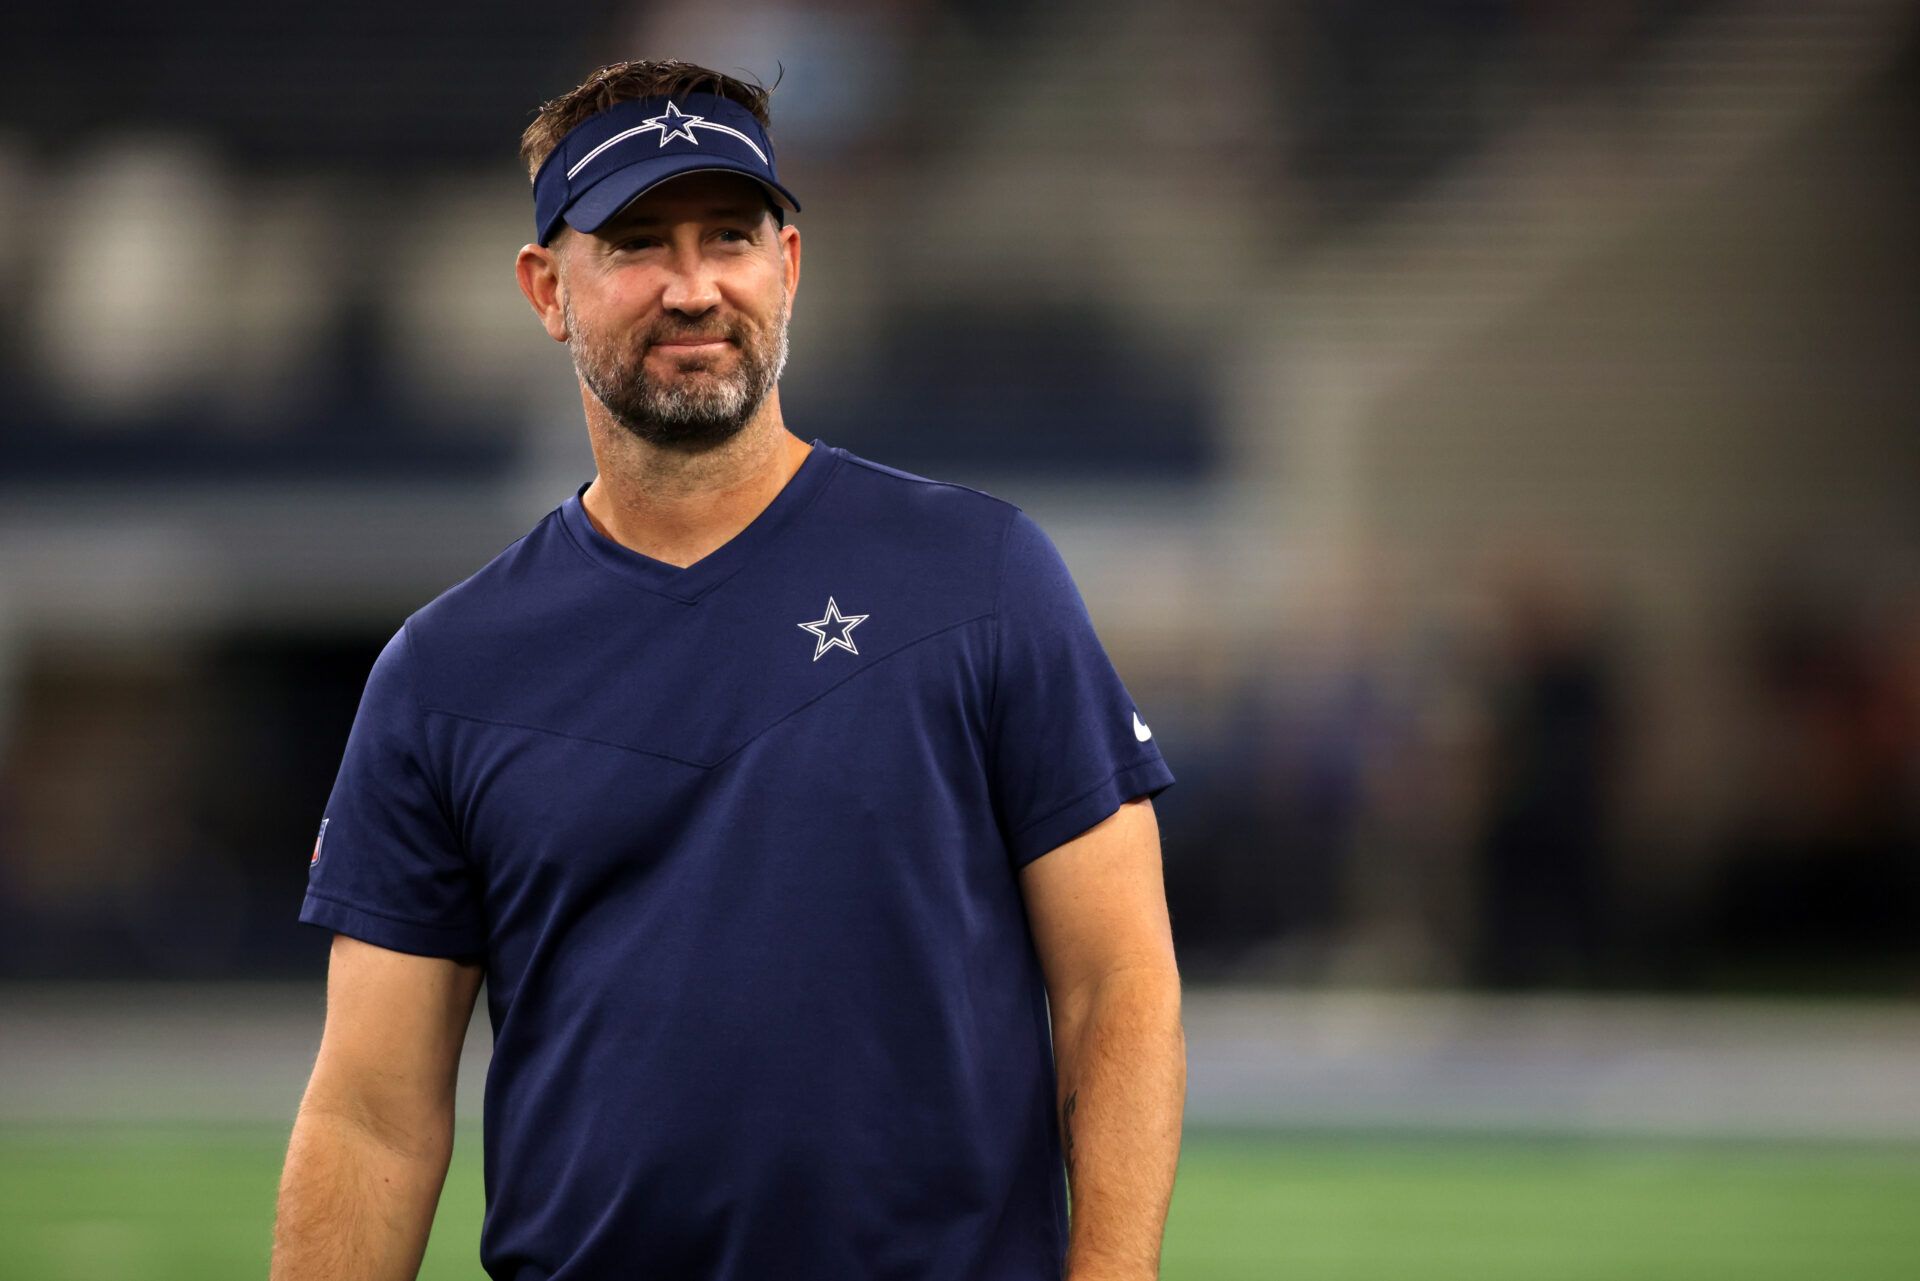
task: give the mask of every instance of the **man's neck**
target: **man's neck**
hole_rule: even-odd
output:
[[[603,406],[590,404],[587,422],[598,473],[581,502],[594,528],[611,540],[651,558],[680,567],[693,564],[731,540],[769,505],[806,459],[812,447],[789,432],[782,421],[775,390],[750,423],[726,443],[709,450],[692,453],[651,445],[606,418]]]

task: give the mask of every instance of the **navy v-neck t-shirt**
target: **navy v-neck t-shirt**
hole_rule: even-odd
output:
[[[494,1048],[485,1088],[483,1265],[494,1281],[672,1278],[676,1281],[1058,1281],[1067,1237],[1047,999],[1017,880],[1019,868],[1173,779],[1145,717],[1126,693],[1054,544],[1020,508],[973,489],[906,474],[819,442],[769,505],[729,543],[684,569],[627,550],[594,529],[576,493],[483,568],[409,617],[373,664],[312,856],[301,920],[410,954],[484,959]]]

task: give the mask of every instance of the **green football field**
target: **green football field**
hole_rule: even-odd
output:
[[[1568,1281],[1578,1278],[1920,1278],[1920,1149],[1865,1146],[1243,1135],[1189,1130],[1168,1228],[1163,1274],[1170,1281],[1267,1281],[1289,1277]],[[265,1277],[271,1221],[285,1134],[274,1128],[159,1129],[0,1127],[0,1275],[47,1281],[207,1281]],[[481,1197],[478,1132],[462,1130],[422,1278],[482,1280],[477,1260]]]

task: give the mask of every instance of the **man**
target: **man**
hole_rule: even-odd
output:
[[[1043,531],[1016,507],[974,490],[913,476],[787,432],[777,391],[802,249],[768,140],[765,91],[681,62],[615,64],[543,108],[522,146],[534,179],[537,239],[518,253],[518,283],[548,334],[571,349],[598,474],[483,569],[409,617],[374,663],[313,853],[301,920],[334,930],[325,1032],[283,1173],[272,1274],[276,1281],[414,1276],[450,1157],[457,1053],[484,973],[495,1045],[486,1088],[484,1269],[497,1281],[583,1279],[1129,1281],[1154,1277],[1178,1151],[1185,1073],[1179,994],[1151,802],[1173,777],[1099,643],[1067,569]]]

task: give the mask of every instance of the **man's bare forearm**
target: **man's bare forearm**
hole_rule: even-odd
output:
[[[1185,1098],[1186,1064],[1178,975],[1161,967],[1120,970],[1099,983],[1085,998],[1054,1014],[1056,1063],[1060,1091],[1059,1114],[1072,1201],[1066,1281],[1147,1281],[1158,1276],[1160,1251],[1178,1158]]]
[[[345,1113],[305,1104],[294,1127],[280,1188],[269,1281],[415,1281],[451,1156],[452,1120],[417,1141],[383,1134]]]

